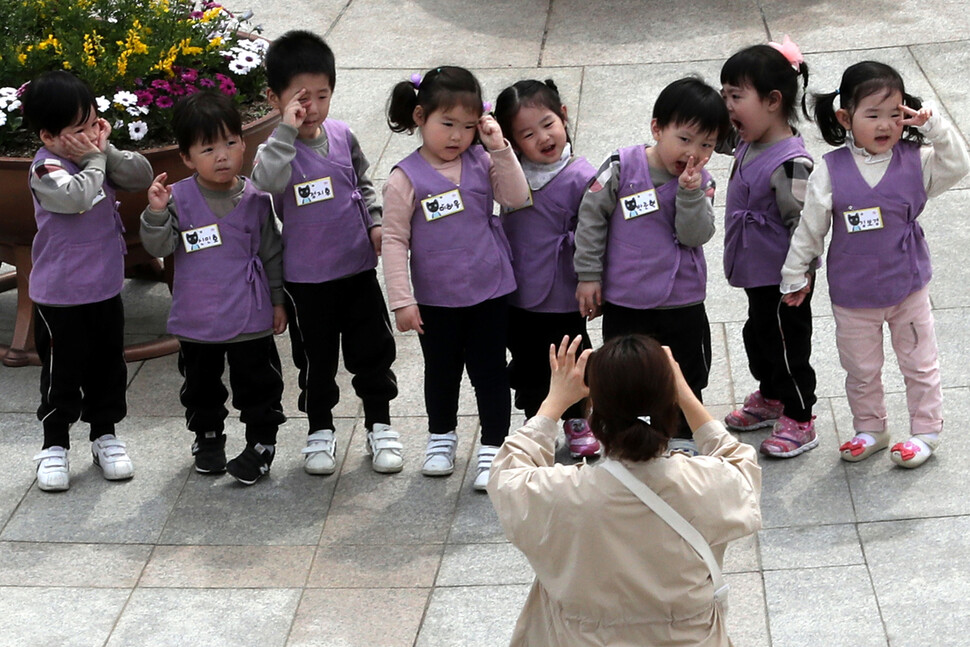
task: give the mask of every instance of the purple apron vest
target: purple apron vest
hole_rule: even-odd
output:
[[[706,298],[707,269],[702,247],[685,247],[678,242],[675,232],[675,202],[679,183],[676,177],[656,189],[652,183],[644,145],[620,148],[620,173],[617,205],[610,218],[603,277],[603,299],[609,303],[635,309],[647,309],[681,306],[701,302]],[[637,194],[655,188],[657,211],[626,219],[624,204]],[[702,170],[702,181],[705,186],[710,180],[709,172]]]
[[[750,144],[745,142],[738,146],[735,152],[734,170],[727,189],[725,218],[724,270],[730,286],[749,288],[780,284],[782,268],[789,248],[790,232],[782,221],[770,183],[771,174],[783,163],[797,157],[811,158],[804,146],[802,138],[796,135],[772,145],[747,164],[742,164]]]
[[[179,220],[180,235],[174,253],[175,268],[172,292],[173,296],[168,326],[170,334],[207,342],[224,342],[243,334],[268,331],[273,325],[273,308],[267,281],[258,252],[265,219],[272,216],[270,195],[257,190],[247,178],[243,196],[237,206],[223,218],[217,218],[209,208],[193,176],[172,185],[172,193]],[[222,245],[186,252],[182,232],[217,223]]]
[[[32,194],[37,230],[32,246],[32,268],[29,279],[29,297],[36,303],[62,306],[95,303],[117,296],[123,287],[124,275],[124,256],[127,252],[123,235],[124,229],[117,208],[115,189],[106,180],[102,186],[103,196],[91,209],[82,213],[63,214],[51,213],[42,207],[36,197]],[[34,157],[34,163],[43,159],[57,159],[68,173],[77,174],[81,169],[69,160],[55,155],[42,147]]]
[[[833,208],[832,237],[827,257],[829,290],[832,302],[840,306],[852,308],[872,308],[894,306],[928,283],[932,274],[928,246],[922,229],[917,220],[927,201],[927,195],[923,185],[919,145],[901,140],[894,146],[892,158],[884,175],[875,187],[870,187],[860,173],[849,148],[841,148],[824,156],[832,182]],[[859,214],[844,213],[869,209],[877,206],[881,212],[882,228],[863,229]]]
[[[466,307],[511,293],[516,288],[511,263],[511,250],[499,218],[493,215],[493,194],[489,176],[490,158],[482,147],[475,145],[461,154],[461,181],[458,187],[439,173],[416,151],[397,165],[411,181],[415,194],[415,207],[411,221],[410,262],[412,284],[417,302],[423,305],[450,307]],[[423,211],[420,201],[458,189],[465,210],[429,221]]]
[[[536,312],[574,312],[577,307],[576,297],[577,276],[573,266],[574,242],[578,208],[586,187],[597,171],[585,158],[576,157],[554,178],[539,190],[532,192],[533,205],[503,214],[502,224],[512,250],[513,266],[517,288],[510,298],[510,305]]]
[[[291,164],[292,172],[289,184],[283,193],[274,197],[277,214],[283,223],[282,229],[284,277],[287,281],[302,283],[320,283],[359,273],[377,267],[377,258],[370,240],[368,231],[372,221],[357,185],[357,177],[352,164],[349,128],[342,122],[325,119],[323,126],[329,141],[329,154],[325,159],[298,139],[295,143],[296,154]],[[298,206],[295,186],[328,177],[331,181],[331,198]],[[309,197],[310,187],[302,187]]]

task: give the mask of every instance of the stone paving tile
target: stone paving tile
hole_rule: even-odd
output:
[[[87,544],[68,544],[29,542],[0,542],[0,586],[47,587],[131,588],[136,585],[152,551],[151,545]]]
[[[802,647],[806,645],[851,645],[855,647],[886,646],[887,640],[880,618],[879,610],[866,565],[852,565],[840,567],[774,571],[765,571],[764,579],[772,647]]]
[[[280,432],[272,471],[253,486],[244,486],[228,475],[205,475],[196,473],[191,466],[191,457],[186,457],[183,469],[188,477],[180,497],[170,514],[159,543],[171,544],[256,545],[316,545],[336,486],[337,478],[312,476],[304,472],[301,450],[304,445],[302,434]],[[227,455],[231,458],[244,449],[242,430],[228,434]],[[352,422],[337,420],[337,432],[343,439],[351,436]],[[341,460],[348,443],[338,444],[338,464]]]
[[[125,441],[135,469],[135,477],[128,481],[107,481],[92,463],[89,442],[75,433],[71,453],[71,488],[67,492],[46,493],[33,486],[0,534],[0,539],[16,541],[137,543],[152,543],[156,541],[186,479],[184,448],[173,433],[176,422],[128,417],[118,426],[118,437]],[[25,465],[16,471],[26,482],[34,476]],[[21,454],[24,463],[30,454]]]
[[[970,347],[966,343],[966,332],[970,323],[970,307],[962,307],[934,311],[935,327],[939,349],[942,384],[944,388],[951,387],[961,387],[970,384]]]
[[[761,551],[762,567],[766,570],[794,569],[864,564],[865,561],[855,524],[838,524],[809,527],[781,528],[763,530],[758,534]]]
[[[264,29],[261,35],[272,40],[291,29],[308,28],[323,36],[338,18],[341,12],[349,3],[345,0],[323,0],[312,4],[300,5],[298,11],[294,11],[293,5],[281,3],[261,3],[258,7],[254,7],[255,14],[252,20],[254,25],[261,25]]]
[[[155,548],[138,583],[139,587],[150,588],[295,588],[304,586],[314,553],[313,546],[182,546],[160,545]]]
[[[933,268],[934,275],[930,285],[931,302],[936,310],[936,316],[940,315],[939,309],[960,308],[966,306],[965,288],[970,282],[970,270],[965,263],[940,262],[946,259],[959,258],[970,245],[970,229],[965,205],[970,193],[965,190],[953,190],[945,193],[929,202],[926,210],[920,219],[926,235],[932,259],[936,261]]]
[[[500,586],[440,587],[433,591],[415,647],[428,647],[442,645],[453,647],[476,647],[482,645],[504,645],[509,643],[515,623],[529,590],[530,585],[504,585]]]
[[[553,6],[543,58],[543,65],[603,64],[638,63],[675,60],[688,61],[700,58],[727,58],[740,44],[764,42],[765,36],[757,3],[747,0],[732,2],[721,0],[686,6],[673,0],[663,0],[648,3],[626,0],[602,6],[592,16],[588,5],[580,0],[558,0]],[[708,28],[697,28],[702,23]]]
[[[817,418],[815,422],[820,444],[816,449],[790,459],[777,459],[759,456],[763,478],[761,503],[764,528],[785,527],[854,522],[855,518],[844,467],[837,451],[839,440],[835,432],[831,411],[824,405],[816,408]],[[763,431],[742,433],[742,440],[758,447],[769,432]]]
[[[760,573],[726,573],[725,580],[730,587],[729,594],[729,610],[727,616],[728,633],[734,645],[749,647],[771,645],[768,634],[764,584]]]
[[[954,434],[952,427],[945,427],[940,448],[936,455],[918,469],[912,470],[898,467],[891,463],[887,452],[881,452],[862,462],[845,466],[856,516],[859,521],[872,521],[970,514],[970,496],[928,496],[928,493],[966,493],[965,457],[970,455],[970,440],[958,425]],[[901,393],[887,396],[887,409],[894,442],[900,442],[908,437],[905,397]],[[970,419],[970,389],[944,389],[945,416],[947,420],[962,421]],[[844,421],[839,428],[849,429],[851,425],[847,401],[833,400],[837,416]]]
[[[283,647],[300,598],[299,589],[139,589],[134,590],[105,647],[174,647],[189,644],[231,644],[235,647]]]
[[[919,63],[920,68],[932,84],[939,97],[942,104],[946,107],[954,122],[964,133],[970,132],[970,95],[966,86],[963,73],[970,61],[970,53],[966,39],[956,42],[934,42],[930,44],[913,45],[909,49]],[[965,38],[968,32],[964,29],[960,34]]]
[[[414,418],[399,421],[398,429],[401,433],[405,466],[399,474],[384,475],[373,472],[361,442],[354,442],[349,449],[326,521],[322,538],[324,542],[337,544],[444,543],[453,516],[461,484],[461,478],[467,466],[474,439],[478,432],[477,420],[466,417],[459,417],[459,442],[455,473],[448,477],[432,478],[420,474],[426,442],[426,419]]]
[[[0,531],[31,488],[35,476],[36,465],[32,458],[40,449],[42,444],[42,432],[34,414],[2,414],[2,426],[0,426],[0,472],[7,476],[0,480]],[[5,374],[4,370],[0,368],[0,375]],[[0,393],[5,393],[1,388]]]
[[[514,0],[499,0],[488,5],[488,20],[469,20],[468,7],[461,3],[445,3],[420,0],[409,4],[406,11],[401,11],[401,5],[391,0],[358,0],[352,3],[329,34],[328,40],[335,49],[344,52],[342,65],[349,66],[427,68],[436,65],[448,64],[471,67],[486,61],[495,66],[515,66],[537,64],[546,16],[546,3],[519,3]],[[373,27],[388,16],[394,16],[394,28],[382,31],[380,39],[374,37]],[[461,47],[442,49],[442,43],[460,43]],[[360,47],[360,43],[367,43],[368,47]]]
[[[116,589],[29,587],[0,587],[0,643],[5,647],[16,647],[40,645],[56,645],[60,647],[88,647],[104,643],[130,595],[128,590]]]
[[[30,414],[34,421],[38,438],[42,432],[41,428],[34,415],[40,403],[40,392],[39,388],[41,368],[33,366],[13,368],[0,365],[0,392],[4,396],[0,400],[0,409],[5,418],[12,417],[7,415],[17,413]]]
[[[358,647],[364,645],[371,647],[409,647],[414,644],[431,589],[427,588],[394,588],[386,589],[369,588],[365,589],[325,589],[307,590],[302,597],[286,647]]]
[[[516,584],[531,584],[534,579],[534,573],[526,557],[509,543],[495,544],[452,544],[447,546],[435,584],[439,587]]]
[[[348,545],[324,543],[318,547],[306,585],[310,588],[429,588],[434,585],[444,549],[443,544],[412,544]]]
[[[967,643],[966,630],[970,612],[966,574],[970,568],[970,549],[964,539],[970,531],[970,516],[859,524],[859,528],[881,612],[891,646],[913,646],[928,645],[959,647]]]
[[[839,16],[875,16],[875,20],[839,20],[838,37],[833,37],[833,6],[804,0],[789,1],[765,0],[760,3],[766,24],[773,38],[780,41],[783,34],[791,34],[803,51],[879,47],[955,39],[966,33],[969,25],[965,14],[957,10],[958,4],[944,0],[936,0],[924,3],[913,0],[894,2],[887,0],[853,0],[838,3]]]
[[[503,543],[507,541],[504,532],[499,523],[497,515],[486,493],[471,490],[474,469],[469,469],[469,479],[463,485],[460,492],[454,518],[451,523],[451,527],[448,541],[457,544],[480,543]],[[566,460],[560,455],[559,460]],[[477,454],[471,458],[475,461]]]

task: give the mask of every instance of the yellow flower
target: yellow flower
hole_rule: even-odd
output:
[[[222,9],[220,6],[216,6],[204,12],[200,21],[204,23],[208,23],[218,16]]]
[[[95,67],[97,63],[97,58],[104,55],[104,48],[101,46],[102,36],[93,30],[91,34],[85,34],[83,40],[83,49],[84,55],[82,59],[87,67]]]
[[[40,50],[45,50],[49,47],[53,47],[55,51],[59,54],[61,53],[61,48],[59,40],[52,35],[54,34],[48,34],[47,38],[37,44],[37,48]]]
[[[210,40],[207,49],[211,50],[213,49],[217,49],[222,46],[223,42],[223,38],[220,36],[216,36]]]

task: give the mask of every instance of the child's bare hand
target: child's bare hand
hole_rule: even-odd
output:
[[[284,306],[281,304],[279,305],[274,305],[273,322],[273,330],[276,335],[279,335],[286,331],[288,320]]]
[[[303,123],[306,117],[307,111],[302,102],[306,99],[307,93],[306,88],[301,88],[290,100],[283,109],[282,116],[283,123],[295,128],[299,128]]]
[[[488,150],[498,150],[504,148],[505,142],[503,134],[500,127],[494,117],[486,114],[481,117],[478,124],[478,129],[480,136],[482,142]]]
[[[702,181],[702,170],[710,158],[703,158],[699,163],[695,164],[695,160],[693,156],[689,156],[686,168],[679,178],[679,186],[686,190],[692,190],[700,188]]]
[[[602,297],[601,281],[580,281],[577,286],[576,297],[579,307],[579,311],[581,315],[591,321],[597,317],[601,313]]]
[[[897,107],[908,117],[901,118],[898,123],[903,126],[908,126],[919,127],[924,125],[933,114],[931,108],[923,107],[917,111],[907,106],[901,104]]]
[[[92,142],[85,133],[79,133],[77,134],[65,134],[59,135],[63,144],[66,155],[71,161],[77,163],[85,156],[94,153],[99,153],[103,152],[98,147],[96,142]]]
[[[376,254],[379,258],[381,256],[382,244],[382,227],[379,225],[372,227],[369,231],[369,235],[371,243]]]
[[[168,174],[164,172],[155,177],[147,192],[149,201],[149,206],[153,211],[160,212],[166,209],[172,194],[172,188],[165,184]]]
[[[97,122],[99,129],[99,133],[96,144],[98,148],[101,152],[107,152],[109,137],[112,131],[111,126],[107,120],[103,118],[99,118]]]
[[[401,332],[406,332],[410,330],[415,330],[420,334],[424,334],[423,326],[423,322],[420,315],[420,311],[418,305],[410,305],[398,309],[394,311],[397,329]]]

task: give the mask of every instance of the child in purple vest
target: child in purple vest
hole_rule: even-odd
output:
[[[390,302],[399,331],[417,330],[425,362],[424,389],[430,435],[421,472],[428,476],[450,475],[455,468],[458,398],[463,367],[467,370],[475,392],[481,426],[481,440],[474,489],[484,491],[492,459],[510,430],[511,402],[506,364],[507,297],[516,289],[509,244],[498,217],[493,214],[493,199],[507,207],[521,207],[528,198],[528,185],[512,149],[493,118],[483,114],[482,90],[476,78],[464,68],[443,66],[395,85],[388,108],[388,122],[393,132],[421,132],[422,146],[393,168],[384,187],[384,274]]]
[[[203,91],[181,100],[174,109],[173,125],[183,162],[195,175],[172,185],[165,185],[166,173],[156,177],[148,192],[149,206],[141,216],[141,237],[146,250],[159,257],[173,256],[175,270],[168,330],[180,339],[179,369],[184,379],[179,398],[186,409],[187,428],[197,435],[192,450],[197,473],[218,474],[227,471],[240,482],[250,486],[268,472],[273,461],[278,427],[285,421],[281,403],[283,388],[280,360],[273,337],[287,328],[282,289],[282,247],[270,195],[256,189],[250,181],[239,175],[245,159],[241,119],[230,98],[216,91]],[[226,463],[224,426],[228,393],[221,377],[227,362],[234,403],[246,428],[246,447],[237,457]]]
[[[45,491],[60,491],[69,489],[69,428],[78,418],[90,424],[93,460],[107,480],[131,479],[134,468],[123,443],[115,437],[115,427],[126,415],[127,372],[124,356],[124,313],[120,293],[123,286],[126,245],[115,199],[115,190],[134,191],[145,189],[151,182],[152,168],[141,154],[119,151],[107,141],[112,129],[106,120],[98,117],[95,100],[89,88],[70,72],[54,70],[29,83],[21,98],[24,118],[43,143],[35,156],[28,175],[38,230],[33,242],[29,295],[36,306],[35,343],[42,365],[38,418],[43,422],[44,436],[42,451],[36,455],[38,488]]]
[[[396,379],[391,367],[397,351],[386,305],[375,272],[381,248],[381,208],[367,173],[369,165],[348,125],[328,118],[335,81],[335,62],[332,50],[321,38],[307,31],[291,31],[273,41],[265,58],[270,101],[281,114],[282,122],[257,153],[252,182],[273,195],[282,226],[284,287],[294,362],[299,370],[299,409],[307,414],[308,436],[304,454],[304,470],[311,474],[331,475],[337,468],[333,410],[340,398],[336,378],[340,348],[355,391],[362,400],[367,447],[373,469],[381,474],[399,472],[403,465],[399,435],[390,425],[389,403],[398,393]]]
[[[512,263],[517,288],[509,297],[508,347],[512,357],[509,369],[511,387],[515,390],[515,404],[531,419],[547,395],[550,376],[549,345],[560,343],[564,336],[583,338],[582,350],[592,346],[586,331],[586,318],[577,312],[575,298],[577,279],[573,266],[574,238],[579,202],[596,171],[585,158],[573,155],[568,131],[566,111],[553,81],[522,80],[503,90],[496,99],[495,118],[518,154],[531,191],[531,198],[525,207],[505,211],[502,224],[512,250]],[[563,427],[570,453],[575,458],[596,455],[601,449],[585,417],[585,399],[566,409]]]
[[[824,163],[811,176],[802,217],[793,237],[782,272],[783,301],[796,307],[812,289],[806,273],[813,259],[822,253],[824,237],[831,227],[832,235],[827,256],[828,283],[836,327],[836,339],[856,436],[839,447],[842,460],[858,462],[891,444],[881,376],[883,361],[883,324],[887,322],[906,388],[910,438],[891,447],[890,460],[901,467],[914,468],[924,463],[937,448],[943,423],[941,386],[937,346],[928,288],[932,272],[926,238],[917,220],[928,198],[942,194],[970,171],[970,158],[957,130],[907,92],[898,71],[882,63],[866,61],[848,67],[836,92],[815,95],[815,118],[827,143],[844,146],[824,156]]]
[[[719,141],[730,132],[727,112],[718,92],[697,78],[684,78],[671,83],[660,93],[653,108],[651,128],[656,143],[650,146],[634,145],[615,151],[603,164],[580,204],[574,263],[579,280],[576,296],[580,314],[592,320],[602,312],[604,341],[626,334],[646,334],[669,347],[698,399],[708,383],[711,355],[711,334],[705,307],[707,269],[702,247],[714,234],[714,181],[704,168]],[[682,419],[677,436],[668,447],[696,454],[689,426]]]
[[[791,234],[797,226],[813,162],[792,123],[797,117],[796,104],[800,78],[807,86],[808,70],[797,47],[786,37],[783,43],[751,46],[731,56],[721,69],[722,93],[738,138],[727,194],[725,216],[724,270],[730,285],[745,289],[749,313],[742,332],[749,368],[760,387],[746,397],[742,407],[726,416],[725,425],[740,432],[770,427],[772,434],[761,443],[760,452],[778,458],[794,457],[819,445],[812,412],[815,401],[816,375],[810,363],[812,324],[810,298],[797,307],[781,307],[780,293],[781,271]]]

